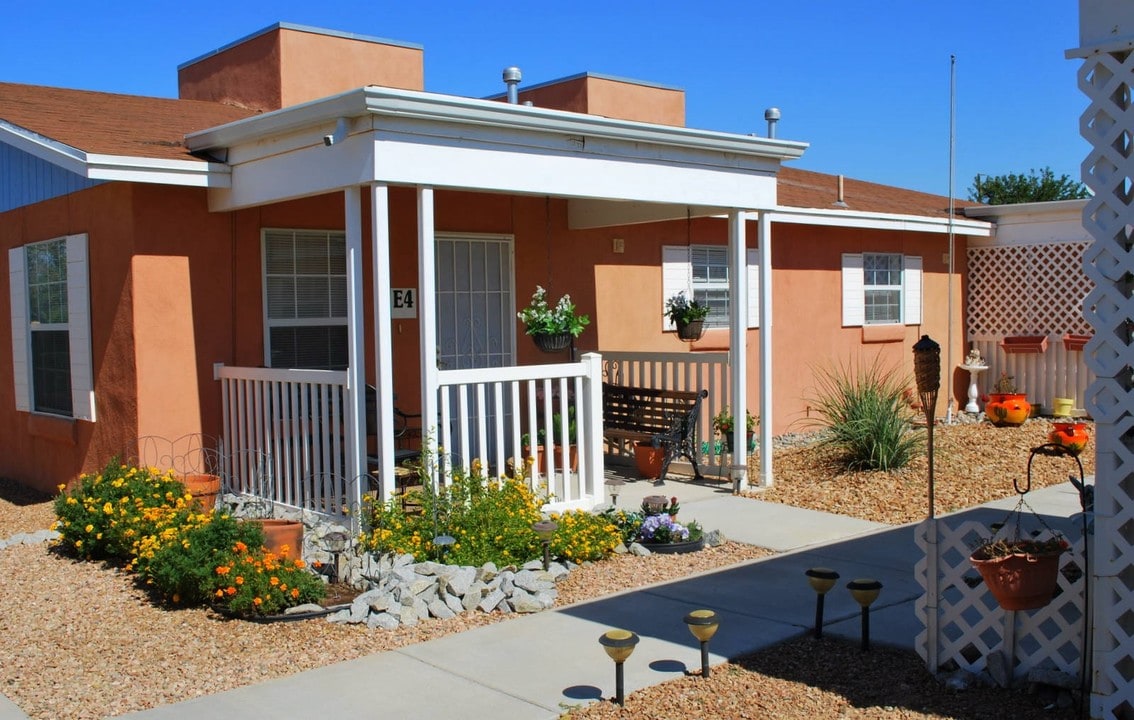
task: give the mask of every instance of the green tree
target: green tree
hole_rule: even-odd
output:
[[[992,205],[1014,204],[1085,198],[1090,196],[1088,189],[1081,183],[1064,174],[1057,178],[1048,166],[1038,171],[1032,168],[1027,175],[1012,173],[994,176],[975,176],[973,186],[968,191],[970,200]]]

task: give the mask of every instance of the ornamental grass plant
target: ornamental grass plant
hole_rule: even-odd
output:
[[[896,369],[886,369],[877,358],[868,365],[851,363],[831,368],[821,368],[816,371],[817,387],[809,402],[820,415],[817,423],[830,431],[825,443],[839,447],[844,453],[843,461],[849,470],[895,470],[907,465],[922,445],[923,436],[912,428],[913,412],[902,395],[909,383],[900,377]]]

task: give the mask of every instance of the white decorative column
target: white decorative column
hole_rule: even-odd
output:
[[[1084,59],[1078,74],[1080,90],[1090,99],[1079,129],[1092,148],[1082,166],[1084,183],[1095,193],[1083,210],[1083,224],[1094,240],[1084,254],[1084,271],[1097,285],[1084,302],[1084,312],[1095,333],[1083,352],[1087,365],[1098,377],[1087,391],[1086,406],[1096,423],[1097,465],[1095,501],[1096,513],[1090,572],[1092,606],[1090,715],[1095,718],[1126,718],[1134,711],[1134,624],[1128,620],[1134,612],[1134,431],[1134,304],[1134,243],[1129,228],[1134,225],[1134,193],[1128,188],[1134,180],[1132,157],[1134,122],[1131,95],[1134,84],[1134,4],[1096,0],[1080,0],[1080,48],[1067,52],[1068,57]]]

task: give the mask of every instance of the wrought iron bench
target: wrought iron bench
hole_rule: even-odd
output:
[[[609,443],[644,442],[666,450],[658,482],[664,481],[670,462],[679,457],[686,457],[691,461],[696,479],[703,479],[696,457],[696,436],[701,403],[708,394],[706,390],[694,391],[665,390],[625,386],[603,383],[603,436]]]

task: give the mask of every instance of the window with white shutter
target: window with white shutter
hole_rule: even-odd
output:
[[[345,233],[338,231],[282,230],[272,229],[263,232],[264,293],[266,365],[270,367],[343,370],[347,367],[347,281]]]
[[[87,235],[79,234],[27,245],[9,250],[10,295],[12,303],[13,366],[16,409],[93,421],[95,416],[91,346],[87,246]]]
[[[878,324],[897,324],[916,325],[922,322],[922,257],[888,253],[849,253],[842,256],[842,326],[849,327]]]
[[[729,316],[729,272],[727,246],[693,245],[683,246],[662,246],[663,295],[662,302],[663,313],[665,300],[683,291],[698,302],[709,306],[711,310],[706,322],[707,328],[727,328]],[[748,287],[748,328],[758,327],[759,280],[758,263],[758,250],[747,249]],[[676,329],[668,317],[663,317],[663,330],[672,331]]]

